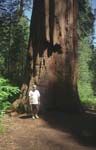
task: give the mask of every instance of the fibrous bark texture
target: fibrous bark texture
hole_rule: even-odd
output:
[[[28,51],[27,70],[27,74],[29,77],[29,88],[31,88],[33,83],[36,83],[41,93],[41,108],[48,109],[58,109],[68,111],[72,111],[79,110],[80,106],[77,88],[77,35],[76,31],[77,15],[77,0],[34,0],[33,3],[33,9],[30,28],[30,34]]]

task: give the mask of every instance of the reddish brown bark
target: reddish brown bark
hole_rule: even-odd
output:
[[[26,75],[27,83],[29,83],[29,88],[31,88],[33,83],[36,83],[41,93],[41,107],[47,109],[57,109],[67,111],[80,111],[80,105],[78,93],[77,88],[77,34],[76,30],[77,16],[77,0],[59,0],[61,1],[55,0],[34,0],[33,3],[33,11],[31,21],[30,30],[30,34],[28,50],[28,57],[27,62]]]
[[[31,87],[33,82],[37,83],[41,92],[42,97],[41,102],[44,108],[53,108],[66,110],[79,110],[80,106],[77,88],[77,34],[76,30],[77,16],[77,1],[75,0],[59,0],[61,1],[55,0],[34,0],[33,6],[33,10],[32,19],[30,31],[29,50],[29,60],[28,60],[30,64],[30,80],[29,87]]]

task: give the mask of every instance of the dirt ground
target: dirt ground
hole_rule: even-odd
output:
[[[5,126],[6,124],[6,132],[1,134],[0,137],[0,150],[96,150],[96,133],[95,135],[96,127],[96,116],[87,114],[86,115],[74,114],[68,114],[52,112],[41,116],[40,117],[39,119],[31,120],[33,119],[29,116],[25,114],[20,115],[15,117],[11,117],[7,115],[5,115],[4,120]]]

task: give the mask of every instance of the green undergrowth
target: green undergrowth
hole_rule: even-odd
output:
[[[13,99],[15,100],[17,93],[18,95],[20,91],[19,87],[17,87],[11,84],[8,79],[6,79],[2,77],[0,77],[0,117],[1,119],[4,114],[7,108],[8,109],[11,105],[11,103]]]
[[[94,96],[91,84],[89,83],[87,83],[83,82],[83,83],[79,81],[78,84],[79,98],[80,96],[81,103],[85,109],[85,110],[89,110],[96,111],[96,96]]]

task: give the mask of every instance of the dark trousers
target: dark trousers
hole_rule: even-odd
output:
[[[31,105],[31,109],[32,115],[34,115],[38,114],[39,110],[39,105],[37,104],[31,104],[30,107]]]

